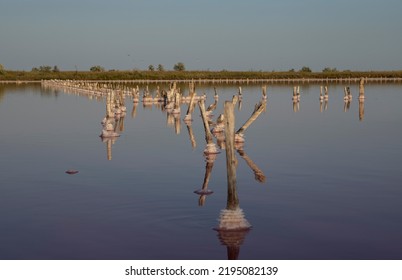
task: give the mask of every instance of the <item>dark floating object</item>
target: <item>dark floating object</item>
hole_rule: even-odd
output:
[[[71,175],[76,174],[80,171],[76,170],[72,170],[70,169],[65,172],[66,173]]]
[[[199,189],[201,190],[197,190],[193,192],[199,195],[209,195],[213,193],[213,191],[209,190],[205,190]]]

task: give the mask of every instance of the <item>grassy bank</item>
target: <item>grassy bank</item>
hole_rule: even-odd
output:
[[[381,71],[359,72],[355,71],[329,72],[284,72],[238,71],[105,71],[101,72],[81,71],[64,71],[56,72],[26,71],[4,71],[0,76],[0,81],[38,81],[42,79],[69,79],[92,80],[174,80],[197,79],[287,79],[297,79],[304,78],[308,79],[343,78],[354,78],[365,77],[372,78],[376,77],[389,78],[402,78],[402,71]]]

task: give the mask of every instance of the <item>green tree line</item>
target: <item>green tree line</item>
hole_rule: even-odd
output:
[[[105,68],[99,65],[92,66],[88,71],[62,71],[56,66],[51,67],[46,65],[35,67],[30,71],[23,71],[7,70],[0,63],[0,80],[9,80],[32,81],[44,79],[74,79],[97,80],[134,80],[138,79],[161,80],[190,79],[276,79],[317,78],[348,78],[369,77],[402,78],[402,71],[350,71],[348,70],[340,71],[335,68],[326,67],[320,72],[313,72],[310,67],[304,66],[298,70],[291,69],[287,71],[229,71],[225,70],[217,71],[190,71],[186,70],[184,63],[180,62],[174,65],[173,70],[165,70],[164,66],[160,64],[156,67],[150,65],[147,70],[129,70],[125,71],[117,70],[105,70]]]

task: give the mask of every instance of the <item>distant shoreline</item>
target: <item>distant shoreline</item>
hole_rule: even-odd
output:
[[[127,83],[163,83],[178,82],[186,83],[192,81],[196,83],[228,84],[239,83],[264,83],[268,84],[287,83],[357,83],[361,78],[365,78],[367,83],[385,83],[402,82],[402,71],[378,71],[364,72],[352,71],[320,72],[265,72],[251,71],[247,72],[235,71],[105,71],[101,72],[79,71],[43,72],[37,71],[33,72],[21,71],[4,71],[0,76],[0,84],[38,83],[42,80],[56,79],[65,80],[97,81]]]

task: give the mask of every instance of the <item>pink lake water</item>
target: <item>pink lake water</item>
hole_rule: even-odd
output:
[[[45,89],[38,85],[0,85],[0,259],[227,259],[229,250],[237,250],[240,259],[402,259],[402,84],[367,84],[363,117],[359,109],[357,85],[350,85],[354,99],[348,108],[344,108],[343,93],[344,84],[330,84],[328,105],[320,107],[318,85],[300,85],[301,99],[298,110],[294,110],[291,98],[293,85],[269,85],[266,111],[245,131],[246,141],[243,152],[266,176],[265,183],[258,182],[244,157],[237,153],[237,189],[240,206],[253,229],[240,236],[238,248],[230,248],[215,230],[221,210],[226,207],[227,191],[225,150],[221,152],[214,162],[208,187],[212,192],[200,207],[199,196],[193,192],[202,187],[206,165],[203,151],[206,145],[202,120],[197,106],[191,128],[196,145],[192,146],[187,125],[182,121],[188,105],[182,104],[181,114],[176,120],[156,106],[145,108],[141,101],[135,109],[131,98],[126,98],[127,111],[121,136],[111,143],[108,156],[107,145],[99,136],[105,111],[105,100],[87,97],[60,90]],[[237,129],[247,120],[261,96],[261,85],[243,85],[243,101],[235,110]],[[223,102],[238,93],[237,86],[218,86],[219,101],[213,120],[223,111]],[[197,94],[207,93],[206,106],[213,104],[214,86],[196,85]],[[64,173],[69,169],[80,171],[72,175]]]

